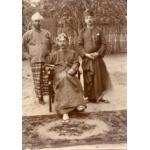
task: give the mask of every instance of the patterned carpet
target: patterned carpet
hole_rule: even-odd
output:
[[[126,143],[127,141],[127,114],[126,110],[121,110],[119,111],[105,111],[89,113],[72,113],[71,116],[71,121],[70,123],[66,125],[61,123],[61,118],[60,118],[55,115],[47,116],[49,115],[41,116],[33,116],[23,117],[23,149],[28,148],[32,148],[32,150],[39,148],[61,147],[65,146],[84,145],[89,144],[87,145],[100,144],[109,144]]]

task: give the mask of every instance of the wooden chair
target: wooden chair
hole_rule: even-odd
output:
[[[54,69],[54,65],[47,64],[45,65],[46,67],[46,72],[48,76],[48,80],[49,94],[49,112],[52,112],[52,103],[54,103],[54,96],[55,92],[54,94],[53,83]],[[77,75],[77,76],[80,81],[80,77],[82,73],[79,71],[78,70]]]
[[[54,103],[54,94],[53,83],[54,69],[54,65],[52,65],[46,64],[46,72],[48,76],[48,80],[49,94],[49,112],[52,112],[52,103]]]

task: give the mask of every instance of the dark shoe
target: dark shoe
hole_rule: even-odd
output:
[[[110,101],[105,99],[101,99],[98,101],[97,102],[110,103]]]
[[[89,99],[89,102],[96,103],[97,102],[96,99]]]

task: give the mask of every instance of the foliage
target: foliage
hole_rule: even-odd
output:
[[[104,35],[105,35],[109,51],[108,53],[114,52],[118,52],[123,49],[126,49],[126,27],[127,19],[126,21],[127,11],[127,1],[125,0],[40,0],[40,2],[36,4],[36,7],[33,7],[29,1],[31,0],[23,0],[22,7],[22,19],[23,17],[22,24],[22,33],[23,33],[30,29],[31,25],[30,19],[32,14],[37,11],[39,11],[44,17],[43,27],[48,30],[49,30],[51,34],[53,39],[57,36],[59,28],[59,23],[63,20],[63,16],[64,12],[68,14],[67,23],[67,30],[71,33],[72,41],[71,43],[75,44],[77,36],[78,36],[80,29],[84,27],[85,23],[84,25],[83,12],[88,8],[89,8],[93,10],[96,16],[96,23],[98,26],[103,28]]]
[[[84,26],[83,17],[83,13],[85,9],[90,8],[95,12],[97,19],[97,23],[98,25],[103,24],[119,24],[121,25],[126,24],[126,1],[124,0],[42,0],[37,4],[36,8],[32,7],[27,1],[23,1],[23,32],[27,30],[28,29],[31,15],[36,11],[40,11],[44,17],[48,22],[52,22],[50,26],[49,30],[53,30],[53,26],[56,26],[56,22],[58,22],[62,16],[65,11],[69,14],[70,20],[73,20],[70,25],[70,28],[74,28],[73,29],[78,35],[79,30]],[[53,21],[48,21],[48,20],[52,20]]]

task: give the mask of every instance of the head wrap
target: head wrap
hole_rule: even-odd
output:
[[[37,20],[42,20],[43,18],[43,16],[38,12],[36,12],[36,13],[32,15],[31,19],[32,21]]]
[[[61,40],[65,40],[69,41],[69,40],[66,34],[65,33],[61,33],[57,36],[56,40],[57,42]]]
[[[88,9],[87,8],[84,12],[84,17],[87,16],[94,16],[94,12],[92,10]]]

